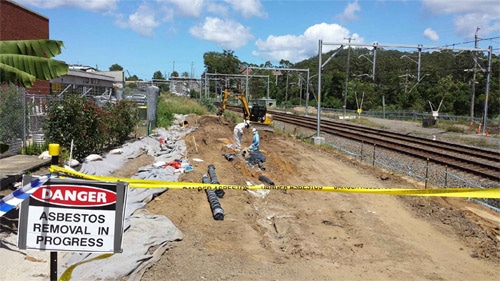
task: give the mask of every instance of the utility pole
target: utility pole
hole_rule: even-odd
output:
[[[474,118],[474,113],[475,93],[476,76],[477,70],[476,68],[477,64],[477,59],[474,59],[474,66],[473,70],[472,87],[471,102],[471,106],[470,117],[472,121]],[[476,28],[475,39],[475,48],[478,48],[478,36],[477,34],[480,28],[478,27]],[[475,58],[475,54],[476,53],[472,52],[473,57]]]
[[[348,78],[349,72],[350,54],[350,44],[352,39],[350,36],[349,38],[345,38],[343,39],[348,39],[348,53],[346,70],[345,89],[344,102],[343,106],[344,112],[344,120],[346,117],[346,108],[348,89]]]

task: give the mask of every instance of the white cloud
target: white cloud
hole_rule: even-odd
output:
[[[278,61],[282,59],[288,60],[292,62],[297,62],[308,58],[317,55],[318,44],[320,39],[325,43],[337,43],[346,42],[345,38],[350,37],[354,39],[356,43],[362,43],[363,39],[357,34],[350,34],[349,30],[337,24],[320,23],[309,27],[303,34],[298,36],[294,35],[288,35],[278,36],[270,35],[266,40],[258,39],[256,43],[257,51],[253,51],[253,55],[258,56],[271,61]],[[323,52],[327,52],[338,47],[339,46],[325,45],[323,48]]]
[[[345,21],[355,20],[358,18],[356,14],[357,11],[358,13],[361,9],[360,5],[359,5],[357,0],[356,1],[347,5],[342,14],[337,15],[337,16],[340,20]]]
[[[86,10],[97,12],[108,12],[116,9],[119,0],[16,0],[16,2],[22,5],[30,5],[41,8],[47,9],[51,9],[61,7],[74,7]]]
[[[461,36],[468,38],[473,38],[475,34],[477,27],[480,28],[478,33],[482,38],[481,34],[486,35],[491,34],[494,36],[498,36],[500,32],[500,21],[499,17],[495,18],[488,14],[483,14],[471,13],[465,15],[456,17],[454,22],[457,33]]]
[[[260,0],[225,0],[223,1],[229,4],[230,4],[233,9],[241,13],[243,17],[248,18],[255,16],[260,17],[266,17],[267,13],[264,11],[261,3]]]
[[[435,31],[431,28],[426,28],[423,33],[423,35],[433,41],[437,41],[439,40],[439,36],[436,31]]]
[[[423,0],[423,5],[434,14],[449,14],[454,15],[454,22],[456,33],[465,38],[473,38],[477,27],[480,27],[479,35],[483,35],[486,36],[491,34],[496,37],[500,31],[500,6],[498,1],[486,0],[464,1],[432,0]]]
[[[203,11],[203,9],[205,2],[204,0],[156,0],[162,8],[166,8],[177,11],[181,15],[195,18],[200,16]]]
[[[147,4],[143,3],[139,7],[136,12],[128,16],[127,20],[123,20],[123,16],[119,16],[115,23],[119,26],[123,28],[129,28],[134,31],[141,35],[149,37],[153,36],[154,27],[155,28],[161,24],[155,18],[154,10],[150,8]]]
[[[207,17],[203,23],[189,29],[190,34],[200,39],[206,40],[214,43],[218,46],[224,49],[236,50],[245,45],[248,41],[253,39],[250,29],[245,27],[239,23],[231,20],[224,20],[217,18]]]

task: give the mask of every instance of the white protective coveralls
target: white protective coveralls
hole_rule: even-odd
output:
[[[243,130],[246,126],[247,129],[249,126],[248,120],[247,122],[246,120],[240,123],[235,126],[233,132],[234,132],[235,144],[237,149],[241,149],[241,143],[243,134]]]

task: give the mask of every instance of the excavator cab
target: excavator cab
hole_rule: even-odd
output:
[[[267,109],[265,105],[254,104],[251,108],[249,106],[245,96],[241,94],[235,94],[230,92],[226,89],[223,93],[221,102],[218,105],[218,109],[217,116],[221,116],[224,112],[226,108],[227,102],[229,97],[234,97],[240,100],[242,107],[244,118],[245,120],[249,120],[253,125],[264,125],[265,130],[273,130],[274,123],[271,115],[267,113]]]
[[[265,121],[267,111],[266,106],[262,105],[254,104],[251,109],[250,117],[249,120],[253,122],[259,122],[261,123]]]

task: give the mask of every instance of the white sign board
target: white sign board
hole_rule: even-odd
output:
[[[50,179],[47,184],[37,189],[22,205],[19,226],[18,245],[20,249],[29,249],[53,251],[101,252],[121,252],[126,191],[125,183],[107,183],[91,181]]]

